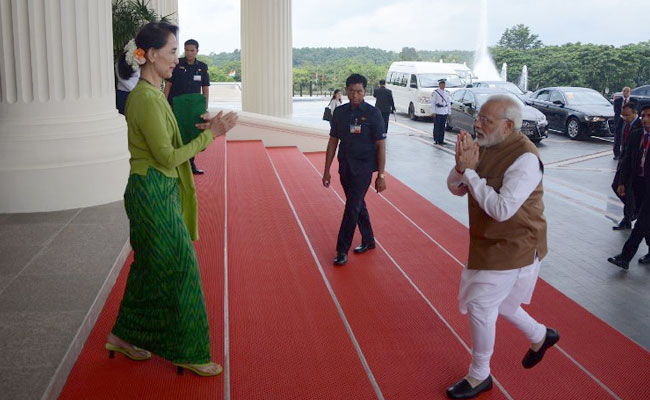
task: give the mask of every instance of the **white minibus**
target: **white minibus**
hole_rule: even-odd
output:
[[[432,62],[404,62],[392,62],[386,77],[386,87],[391,89],[397,111],[407,113],[412,120],[421,117],[430,117],[432,113],[430,105],[433,90],[437,88],[439,79],[446,79],[446,89],[460,88],[464,86],[457,73],[454,69],[444,64]]]

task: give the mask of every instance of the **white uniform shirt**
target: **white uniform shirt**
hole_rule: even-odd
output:
[[[140,76],[140,69],[138,68],[129,79],[122,79],[118,72],[117,63],[115,66],[115,71],[117,78],[117,90],[128,92],[132,91],[138,83]]]
[[[431,109],[433,114],[448,115],[451,110],[451,97],[448,91],[437,88],[432,92],[431,103]],[[442,107],[437,106],[442,104]]]

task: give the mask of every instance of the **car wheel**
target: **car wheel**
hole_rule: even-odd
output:
[[[572,117],[568,119],[566,127],[567,133],[570,139],[575,140],[581,139],[582,138],[582,134],[580,126],[580,124],[577,118],[573,117]]]
[[[412,103],[410,103],[409,106],[408,111],[408,115],[411,120],[416,121],[418,120],[418,118],[415,114],[414,107]]]

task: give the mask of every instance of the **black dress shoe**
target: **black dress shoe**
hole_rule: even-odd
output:
[[[376,247],[375,242],[371,242],[373,243],[365,244],[361,244],[355,248],[353,249],[354,253],[360,254],[364,253],[368,250],[373,249]]]
[[[447,397],[454,399],[469,399],[475,397],[481,393],[481,392],[491,390],[493,383],[491,376],[490,376],[477,386],[473,388],[469,382],[465,379],[463,379],[447,389]]]
[[[337,252],[337,254],[333,261],[334,264],[340,266],[342,266],[346,264],[347,260],[347,254],[345,253]]]
[[[616,256],[608,258],[608,260],[607,261],[625,270],[629,270],[629,261],[624,260],[622,256],[623,255],[616,255]]]
[[[522,361],[522,365],[526,368],[531,368],[538,364],[542,359],[547,349],[551,347],[556,344],[560,340],[560,336],[558,332],[552,328],[547,328],[547,331],[545,339],[540,349],[536,352],[531,349],[529,349]]]
[[[638,260],[639,264],[646,264],[644,265],[650,264],[650,253],[649,253],[645,255]]]
[[[624,219],[617,225],[611,228],[614,230],[624,230],[631,229],[631,222],[627,220]]]
[[[615,156],[614,155],[613,160],[619,160],[619,156]]]
[[[205,173],[205,171],[200,169],[193,169],[192,172],[194,175],[201,175]]]

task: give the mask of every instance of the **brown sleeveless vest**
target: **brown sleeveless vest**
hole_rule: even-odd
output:
[[[474,198],[468,193],[469,204],[470,246],[468,268],[478,270],[507,270],[525,267],[533,263],[535,255],[541,260],[547,253],[546,222],[543,214],[544,206],[542,199],[543,191],[542,180],[516,213],[506,221],[498,222],[484,212]],[[499,193],[506,171],[523,153],[531,152],[539,159],[539,153],[534,144],[525,136],[519,132],[507,136],[502,143],[491,147],[480,148],[479,163],[476,171],[480,178],[486,179],[488,185]],[[540,159],[540,168],[544,167]]]

